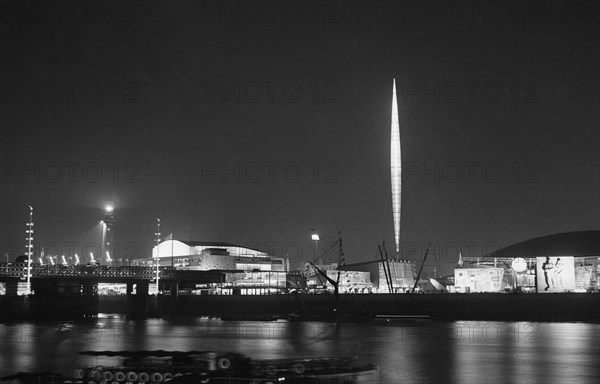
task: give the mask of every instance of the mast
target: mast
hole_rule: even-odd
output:
[[[335,296],[336,304],[335,309],[336,313],[339,307],[339,284],[341,271],[341,267],[345,264],[345,260],[342,245],[342,232],[340,231],[338,232],[339,238],[339,253],[338,270],[335,288]]]
[[[394,286],[393,281],[397,281],[396,270],[396,266],[395,264],[394,271],[393,275],[392,277],[392,272],[390,266],[389,258],[387,250],[388,248],[385,241],[383,241],[383,250],[385,254],[386,264],[388,270],[388,274],[389,274],[391,288],[390,293],[395,293],[394,290]]]
[[[335,281],[328,276],[327,275],[327,274],[317,267],[314,263],[309,261],[308,263],[313,267],[315,271],[328,281],[333,287],[334,285],[335,305],[334,312],[337,312],[338,308],[338,303],[339,305],[338,299],[339,289],[338,291],[339,277],[340,272],[338,269],[338,281]]]
[[[386,262],[383,255],[382,248],[379,244],[378,247],[378,248],[381,260],[381,265],[383,269],[386,280],[386,282],[388,289],[389,293],[393,292],[392,291],[390,283],[390,279],[388,276],[388,272],[386,268]]]
[[[428,254],[429,248],[431,244],[429,243],[427,248],[426,253],[424,256],[423,261],[416,278],[414,287],[413,288],[412,292],[414,293],[415,290],[418,284],[418,282],[426,260]]]

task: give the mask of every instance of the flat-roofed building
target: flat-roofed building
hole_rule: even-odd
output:
[[[571,292],[597,292],[600,288],[600,231],[590,230],[554,234],[523,241],[481,256],[462,257],[455,271],[455,292],[505,292],[516,291],[546,293]]]
[[[172,240],[166,240],[155,246],[152,251],[152,259],[136,259],[136,265],[155,265],[158,257],[160,266],[172,266],[178,269],[201,270],[246,271],[278,271],[283,272],[287,269],[283,258],[274,257],[260,250],[229,243],[219,242]]]

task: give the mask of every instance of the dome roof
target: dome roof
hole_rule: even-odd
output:
[[[27,263],[28,261],[28,256],[26,255],[21,255],[16,258],[15,263]]]
[[[486,258],[510,258],[523,257],[521,258],[544,256],[600,256],[600,230],[590,230],[588,231],[582,231],[559,233],[535,238],[517,243],[493,252],[487,255]]]

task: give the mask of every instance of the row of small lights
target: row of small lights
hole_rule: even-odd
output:
[[[27,252],[26,251],[27,259],[26,284],[26,294],[31,295],[31,263],[33,255],[33,245],[32,243],[34,239],[33,235],[34,231],[33,212],[33,207],[29,206],[30,211],[29,214],[29,222],[26,223],[26,239],[28,243],[26,244]],[[105,211],[108,215],[115,209],[111,202],[105,206]],[[75,261],[74,265],[78,265],[80,263],[79,256],[75,253]],[[64,255],[61,255],[63,265],[69,265]],[[106,251],[107,262],[113,262],[108,251]],[[91,263],[95,263],[94,253],[90,252],[90,257]],[[54,258],[49,256],[50,265],[55,265]],[[43,259],[41,256],[39,260],[43,266]]]
[[[27,285],[26,294],[30,294],[31,290],[31,284],[30,280],[31,276],[31,259],[33,255],[33,247],[32,243],[33,239],[33,207],[29,206],[30,210],[30,219],[28,223],[26,223],[27,227],[26,233],[29,236],[25,239],[28,240],[27,251],[28,260],[27,275]],[[318,244],[320,239],[318,234],[315,231],[315,229],[310,229],[311,233],[311,240],[315,242],[316,256],[317,260],[319,256],[319,251]],[[157,247],[156,264],[156,287],[157,293],[159,288],[159,249]],[[160,238],[161,234],[160,229],[160,218],[157,218],[157,232],[155,232],[156,240],[156,245],[160,245]],[[114,210],[112,203],[108,203],[105,207],[106,214],[111,214]],[[63,265],[69,265],[64,255],[61,255]],[[108,249],[106,252],[107,262],[112,262]],[[94,253],[90,252],[90,257],[91,263],[95,263]],[[78,255],[75,254],[75,261],[74,265],[78,265],[80,262]],[[53,257],[49,255],[49,258],[51,265],[55,265]],[[41,256],[39,259],[41,264],[43,265],[43,260]],[[104,221],[101,222],[105,225]]]

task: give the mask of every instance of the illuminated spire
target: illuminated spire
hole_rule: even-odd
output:
[[[393,85],[392,112],[391,119],[391,156],[390,160],[391,172],[391,188],[394,228],[396,248],[397,255],[399,255],[400,243],[401,204],[401,150],[399,124],[398,103],[397,103],[395,79],[394,78]]]

